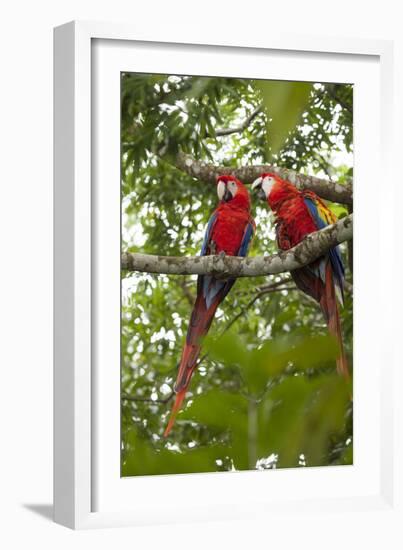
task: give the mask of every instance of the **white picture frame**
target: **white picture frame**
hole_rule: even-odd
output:
[[[360,96],[364,106],[366,94],[374,106],[379,98],[379,125],[375,122],[375,133],[380,135],[380,146],[372,138],[366,143],[363,125],[357,146],[372,157],[372,165],[387,170],[391,147],[392,101],[392,42],[305,36],[260,33],[252,39],[239,37],[233,42],[207,35],[199,40],[193,35],[171,36],[168,28],[165,36],[154,36],[146,30],[126,25],[104,23],[72,22],[55,29],[54,51],[55,55],[55,254],[54,487],[55,521],[72,528],[83,528],[258,516],[285,510],[297,514],[308,508],[312,514],[345,510],[398,513],[395,507],[393,427],[391,420],[396,412],[393,401],[394,331],[384,326],[369,326],[365,294],[371,291],[379,315],[388,306],[385,291],[393,281],[392,273],[376,269],[370,277],[355,278],[356,292],[362,313],[357,326],[362,343],[379,338],[371,353],[362,346],[360,352],[368,364],[367,377],[355,372],[355,392],[366,397],[358,401],[358,434],[368,418],[373,422],[376,443],[371,461],[343,470],[335,468],[296,470],[277,471],[271,479],[270,494],[260,495],[258,491],[263,479],[260,472],[245,472],[240,475],[216,474],[188,474],[184,476],[160,476],[135,478],[135,494],[143,497],[143,501],[128,503],[128,482],[123,489],[118,470],[113,473],[119,448],[109,454],[108,443],[115,442],[119,426],[115,402],[111,404],[109,417],[105,418],[106,388],[113,388],[113,379],[98,376],[94,357],[99,357],[98,319],[104,319],[108,305],[102,305],[96,273],[100,261],[96,244],[100,229],[98,222],[113,197],[97,194],[95,178],[107,171],[113,179],[117,162],[106,159],[101,171],[94,153],[97,147],[104,147],[103,137],[116,135],[116,121],[98,120],[99,98],[94,102],[97,84],[102,83],[103,94],[112,93],[108,88],[108,70],[116,74],[121,70],[115,53],[120,47],[119,60],[132,46],[141,45],[142,50],[128,53],[127,62],[141,72],[149,65],[153,71],[151,50],[171,47],[165,72],[176,74],[180,63],[186,64],[186,53],[198,54],[202,64],[204,53],[219,59],[215,74],[228,69],[226,56],[236,52],[246,57],[273,54],[273,64],[277,55],[315,60],[320,53],[327,62],[343,65],[358,56],[372,68],[365,78],[376,79],[375,88]],[[368,181],[368,196],[355,186],[355,200],[363,205],[355,222],[355,246],[362,230],[372,223],[376,233],[373,239],[376,260],[388,257],[393,249],[392,239],[382,239],[382,247],[376,245],[383,235],[388,235],[392,224],[386,204],[393,203],[393,185],[384,190],[385,206],[378,208],[379,220],[370,216],[377,201],[374,194],[378,180],[365,165],[365,156],[358,151],[358,164],[355,168],[356,179]],[[157,505],[145,496],[163,486],[171,501],[169,509],[163,501]],[[186,506],[170,495],[174,486],[190,495]],[[114,52],[103,54],[97,48],[104,40],[113,45]],[[369,439],[363,436],[360,443],[363,457],[370,454]],[[369,250],[363,246],[357,250],[358,261],[368,261]],[[109,142],[111,155],[118,154],[119,142]],[[110,239],[110,255],[116,251],[116,239]],[[100,58],[103,67],[100,78],[96,71]],[[210,499],[212,487],[217,487],[213,504]],[[365,125],[365,111],[356,113]],[[116,236],[116,224],[108,229]],[[377,404],[369,407],[368,396]],[[114,347],[104,339],[103,345]]]

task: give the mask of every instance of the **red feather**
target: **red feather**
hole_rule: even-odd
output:
[[[274,178],[275,182],[271,189],[267,199],[269,205],[276,215],[277,242],[280,249],[285,250],[293,247],[300,242],[309,234],[319,229],[306,203],[306,199],[312,200],[319,204],[324,209],[328,211],[329,219],[333,216],[328,210],[326,206],[316,194],[310,191],[300,191],[290,183],[273,174],[265,174],[261,177],[269,175]],[[347,362],[344,350],[339,312],[336,296],[335,285],[335,273],[328,253],[309,265],[290,272],[298,288],[313,298],[319,303],[327,324],[330,333],[336,337],[339,345],[340,353],[336,361],[338,372],[348,378],[349,374]]]
[[[176,416],[183,401],[193,373],[196,368],[201,349],[201,344],[210,327],[217,309],[234,284],[235,279],[220,281],[211,276],[199,276],[197,287],[197,296],[191,316],[185,345],[184,346],[174,389],[177,395],[174,403],[169,421],[164,433],[165,437],[169,434],[174,424]],[[206,255],[223,253],[230,256],[238,255],[246,233],[247,228],[251,223],[254,228],[254,223],[250,213],[250,202],[247,190],[242,183],[231,176],[221,176],[217,179],[224,182],[235,181],[237,186],[237,191],[234,197],[227,202],[221,202],[212,216],[214,220],[206,247]]]
[[[328,262],[326,268],[326,277],[325,290],[320,301],[321,308],[327,321],[330,334],[336,337],[339,345],[340,354],[336,360],[337,372],[347,378],[349,377],[349,372],[346,358],[344,350],[339,313],[337,300],[335,293],[335,287],[332,270],[330,262]]]

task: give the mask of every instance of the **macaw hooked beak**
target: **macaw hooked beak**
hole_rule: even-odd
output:
[[[257,192],[256,193],[257,197],[262,200],[266,200],[266,195],[264,190],[262,186],[263,182],[263,178],[259,177],[254,181],[252,185],[252,189]]]
[[[266,200],[266,196],[265,192],[262,187],[261,185],[258,189],[257,194],[258,199],[265,200]]]
[[[227,186],[226,185],[224,194],[223,199],[224,202],[227,202],[232,199],[232,194],[229,190]]]

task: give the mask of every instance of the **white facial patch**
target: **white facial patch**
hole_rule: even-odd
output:
[[[223,200],[223,199],[225,192],[225,184],[224,182],[220,180],[217,185],[217,193],[219,200]]]
[[[234,198],[237,192],[237,186],[235,182],[233,181],[229,181],[227,184],[228,189],[231,193]]]
[[[275,180],[274,178],[270,176],[266,176],[263,180],[261,186],[265,194],[266,198],[268,197],[274,184],[275,184]]]

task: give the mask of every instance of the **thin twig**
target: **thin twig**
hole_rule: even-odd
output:
[[[181,288],[185,297],[190,305],[193,306],[193,305],[195,301],[195,297],[187,284],[186,285],[187,281],[184,279],[181,278],[177,279],[179,287]]]
[[[269,289],[276,288],[284,284],[292,283],[293,282],[291,277],[287,277],[283,278],[279,281],[272,282],[267,284],[257,286],[253,288],[246,290],[237,292],[241,295],[249,294],[262,291]]]
[[[353,115],[353,111],[352,106],[349,105],[343,100],[338,97],[336,92],[328,86],[327,85],[326,90],[326,91],[331,99],[337,103],[344,109],[350,113],[352,115]]]
[[[218,334],[218,339],[222,337],[236,322],[236,321],[248,311],[256,301],[264,295],[267,294],[284,290],[293,290],[297,288],[295,286],[291,287],[285,287],[281,288],[277,286],[276,287],[277,283],[273,283],[273,288],[270,289],[268,288],[262,291],[260,291],[243,307],[241,311],[230,320],[219,335]],[[205,353],[199,360],[197,364],[197,369],[203,361],[208,357],[208,353]]]
[[[227,128],[220,128],[215,131],[215,136],[217,137],[230,135],[231,134],[243,132],[250,124],[257,115],[261,112],[262,108],[262,104],[253,110],[239,126]]]
[[[122,395],[121,398],[123,400],[135,402],[141,402],[160,403],[165,404],[169,402],[175,394],[176,393],[172,392],[165,398],[161,398],[153,399],[145,397],[136,396],[132,396],[125,394]]]

